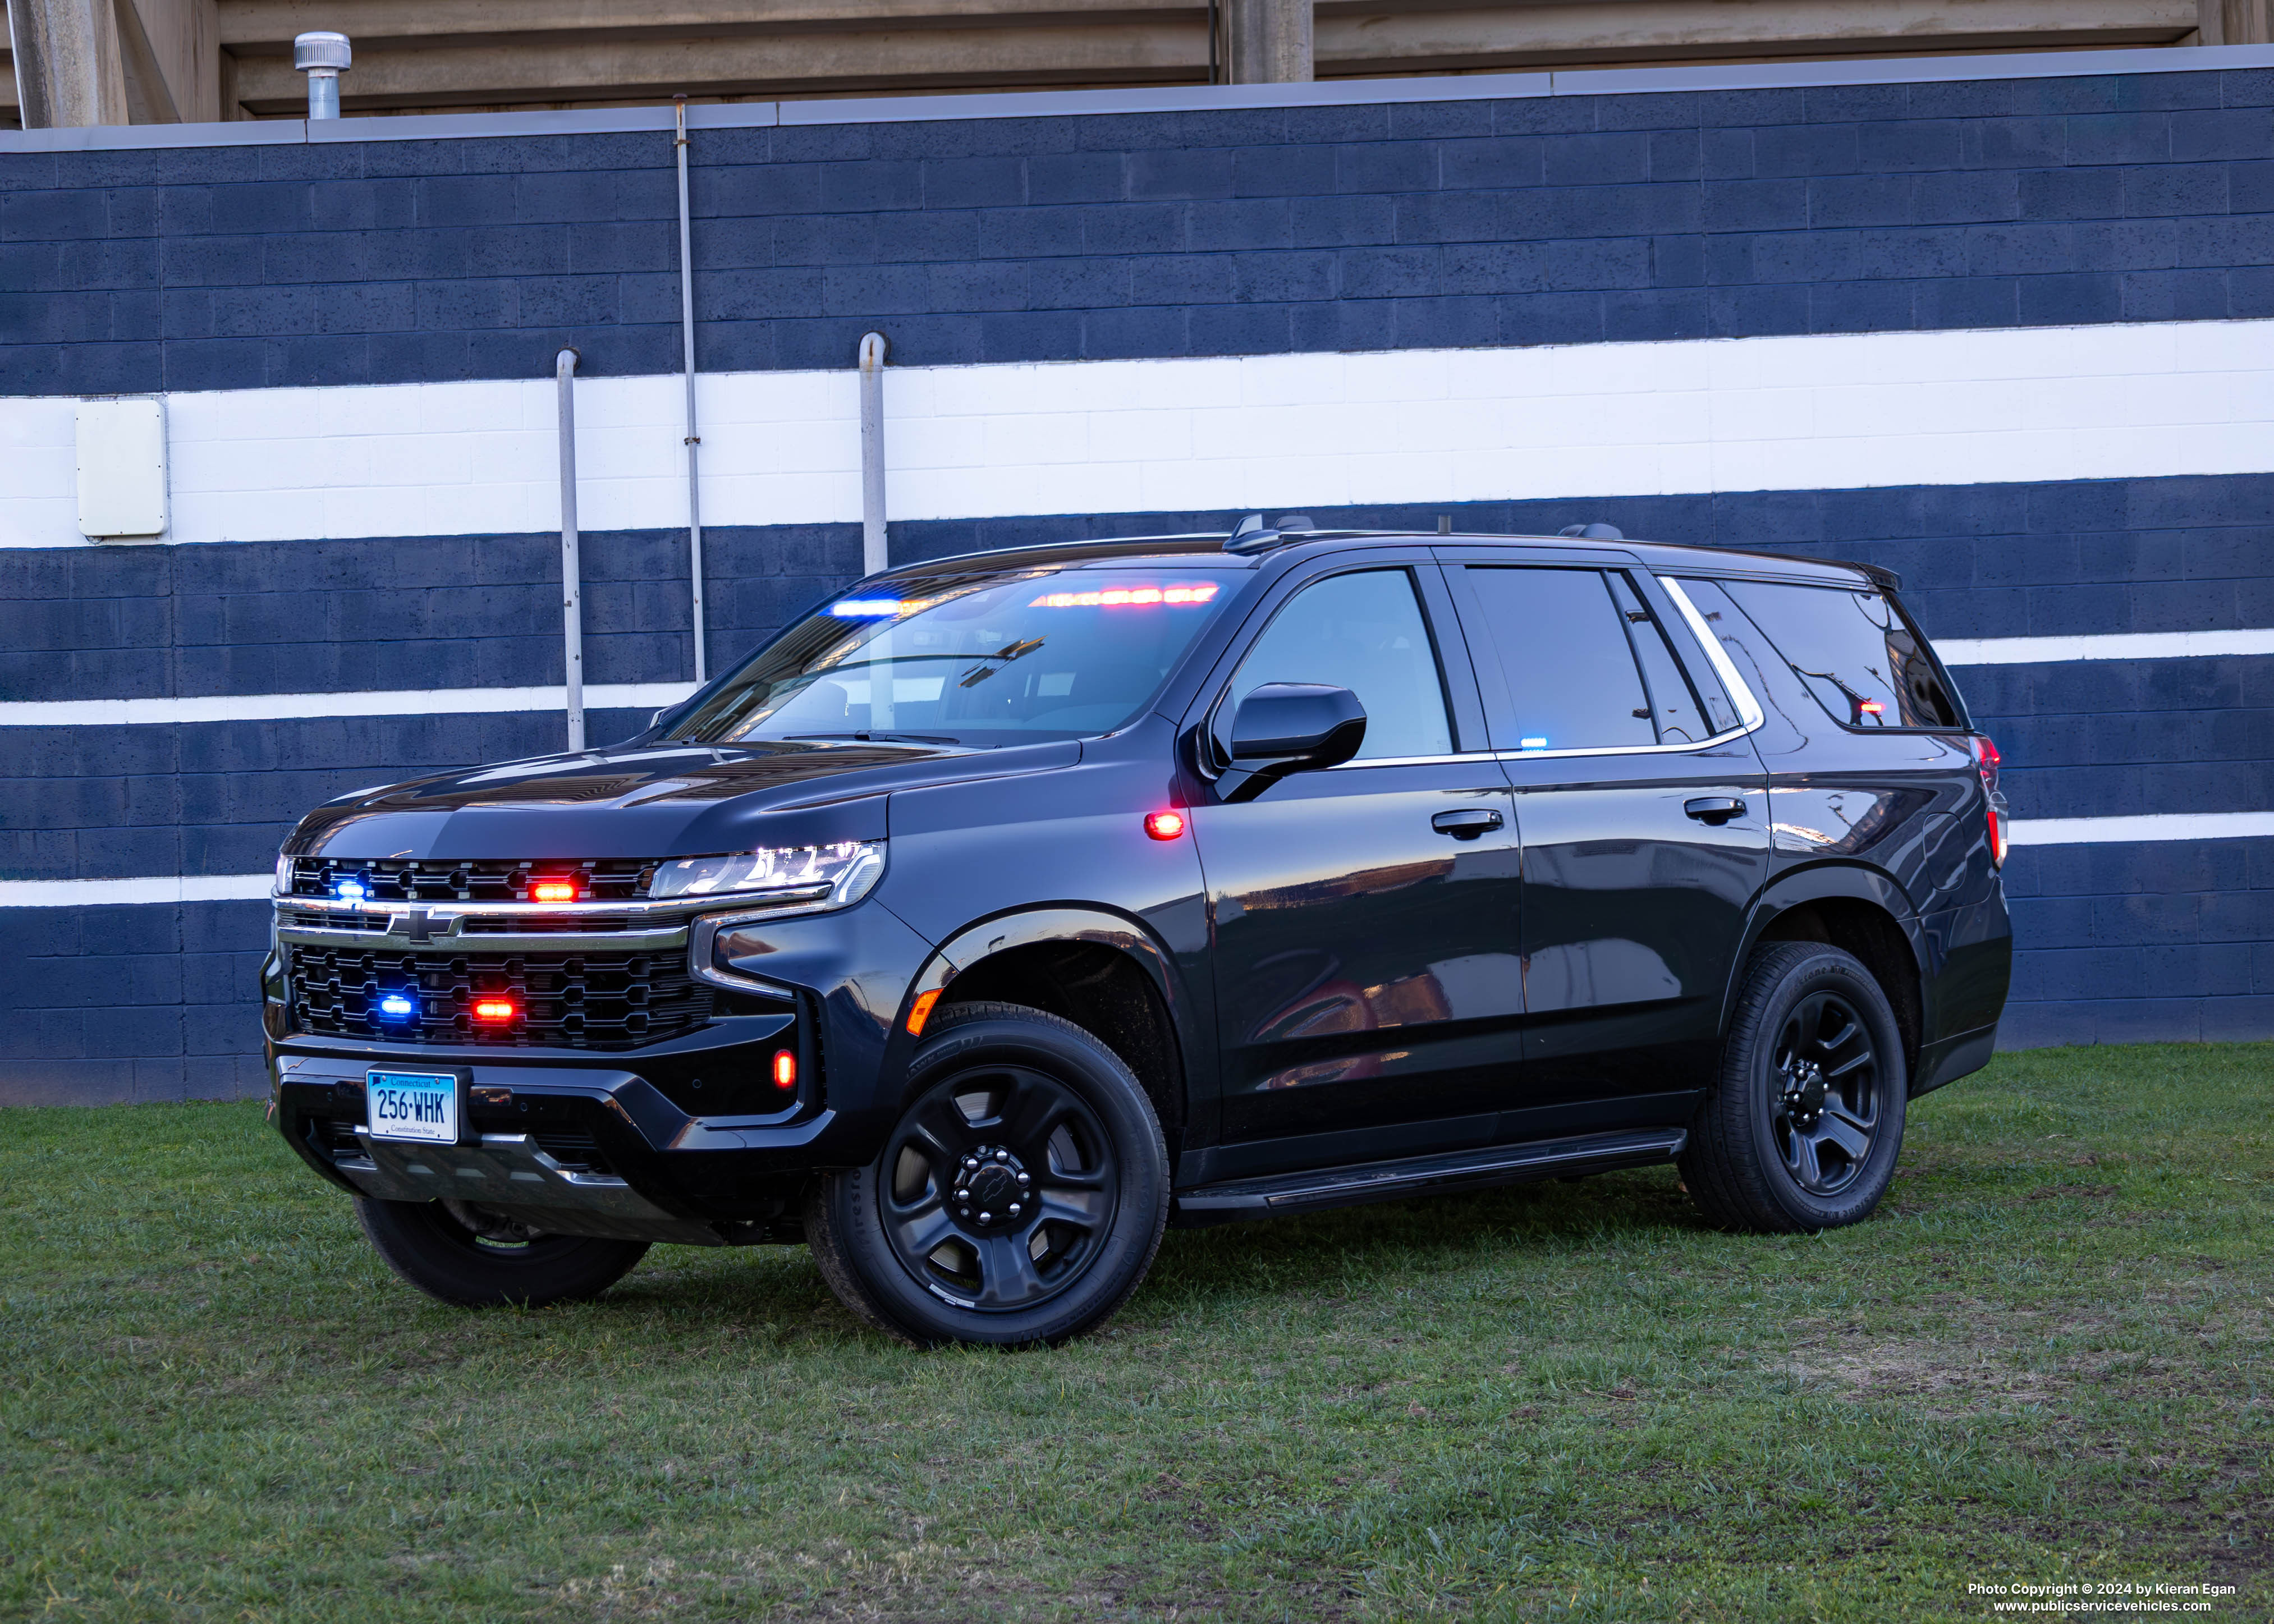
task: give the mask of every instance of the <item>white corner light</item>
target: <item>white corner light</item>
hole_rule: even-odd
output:
[[[166,444],[163,402],[156,398],[86,399],[77,403],[77,495],[79,531],[92,541],[154,538],[164,533],[168,522]]]

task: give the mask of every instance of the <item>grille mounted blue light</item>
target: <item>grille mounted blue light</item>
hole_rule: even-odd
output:
[[[380,996],[378,1006],[379,1014],[384,1019],[396,1019],[411,1018],[418,1012],[418,1004],[411,996],[400,993],[391,993]]]
[[[368,896],[368,889],[360,880],[349,878],[337,881],[335,886],[335,893],[339,898],[346,900],[363,900]]]

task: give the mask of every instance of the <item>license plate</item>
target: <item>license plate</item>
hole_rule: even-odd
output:
[[[366,1076],[367,1126],[373,1138],[455,1144],[459,1139],[459,1079],[454,1074],[407,1073],[373,1070]]]

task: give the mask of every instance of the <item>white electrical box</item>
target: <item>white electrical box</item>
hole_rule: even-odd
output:
[[[79,528],[83,535],[93,540],[156,537],[165,530],[168,520],[166,444],[163,402],[155,398],[82,400],[77,406],[77,488]]]

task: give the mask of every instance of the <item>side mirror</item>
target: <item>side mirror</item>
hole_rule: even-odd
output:
[[[1233,763],[1272,778],[1291,772],[1328,768],[1352,759],[1362,745],[1367,729],[1367,715],[1358,697],[1348,688],[1316,684],[1271,683],[1255,688],[1240,703],[1231,722],[1230,752]]]

